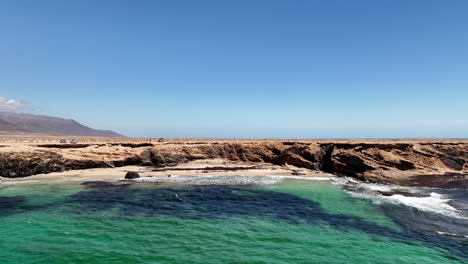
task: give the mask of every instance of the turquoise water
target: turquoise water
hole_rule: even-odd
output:
[[[57,183],[12,185],[0,188],[0,263],[243,263],[462,263],[468,263],[468,239],[463,236],[454,237],[435,233],[442,223],[450,223],[451,232],[464,232],[466,220],[393,203],[381,203],[355,196],[344,190],[342,185],[334,184],[330,181],[310,181],[293,179],[265,185],[201,185],[164,183],[104,184]],[[423,228],[418,229],[418,220],[424,223]]]

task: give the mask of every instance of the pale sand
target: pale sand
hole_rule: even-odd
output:
[[[124,179],[126,173],[130,171],[134,171],[139,173],[141,177],[157,177],[180,176],[191,176],[195,177],[200,176],[289,176],[293,177],[293,171],[296,170],[306,175],[299,175],[302,177],[334,177],[334,175],[316,171],[301,168],[297,168],[293,166],[282,166],[267,164],[255,164],[240,162],[232,162],[220,159],[213,160],[201,160],[178,164],[177,166],[160,168],[139,166],[128,166],[112,168],[100,168],[80,170],[74,170],[45,174],[40,174],[24,178],[0,178],[3,183],[10,181],[18,182],[22,181],[63,180],[80,181],[97,180]]]

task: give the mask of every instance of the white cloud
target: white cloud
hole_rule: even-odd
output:
[[[0,97],[0,111],[15,112],[23,109],[29,105],[30,104],[26,101],[22,100],[15,100],[2,97]]]

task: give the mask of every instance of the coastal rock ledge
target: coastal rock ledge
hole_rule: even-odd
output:
[[[0,176],[9,178],[22,177],[43,173],[58,172],[67,170],[132,165],[143,165],[160,167],[171,166],[194,160],[215,159],[222,159],[252,163],[268,163],[278,165],[288,165],[331,173],[336,175],[353,177],[364,181],[410,185],[458,188],[466,188],[468,180],[468,140],[449,140],[369,141],[359,141],[355,140],[341,141],[312,140],[292,141],[268,140],[238,140],[234,141],[222,140],[184,140],[179,139],[162,143],[148,144],[116,143],[98,143],[83,144],[78,147],[63,145],[38,144],[25,149],[6,145],[0,146]]]

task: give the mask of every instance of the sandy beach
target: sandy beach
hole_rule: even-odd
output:
[[[191,176],[195,177],[200,176],[272,176],[295,177],[299,176],[304,177],[335,177],[331,174],[292,166],[282,166],[267,164],[262,165],[239,162],[234,162],[218,159],[210,160],[196,161],[179,164],[175,166],[167,167],[137,166],[127,166],[111,168],[97,168],[77,170],[71,170],[63,172],[58,172],[34,175],[26,178],[0,178],[4,183],[10,181],[18,182],[23,181],[53,181],[58,180],[69,181],[82,181],[115,180],[124,179],[127,172],[137,172],[142,178],[147,177],[158,177],[162,178],[182,176]]]

